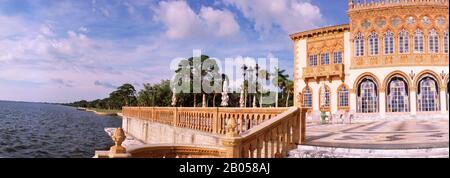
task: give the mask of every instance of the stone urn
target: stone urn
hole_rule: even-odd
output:
[[[126,138],[125,134],[122,128],[117,128],[112,136],[112,140],[114,141],[115,145],[110,148],[110,153],[113,154],[125,154],[126,152],[126,148],[121,145]]]

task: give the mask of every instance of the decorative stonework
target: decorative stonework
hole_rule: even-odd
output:
[[[360,57],[356,57],[352,53],[351,64],[351,68],[355,69],[392,66],[448,66],[448,54],[443,54],[443,39],[444,31],[449,28],[448,17],[449,10],[448,4],[444,4],[440,1],[432,1],[425,5],[418,1],[414,3],[405,2],[395,3],[390,5],[386,4],[371,5],[367,4],[366,8],[354,8],[349,11],[350,24],[368,24],[373,21],[378,25],[372,25],[368,28],[361,26],[351,28],[351,47],[354,52],[354,39],[359,32],[365,37],[365,48],[364,55]],[[424,54],[414,54],[413,45],[413,34],[419,28],[424,34]],[[440,49],[438,54],[430,54],[428,44],[428,34],[432,29],[436,30],[440,38],[439,45]],[[398,33],[404,29],[409,33],[409,52],[405,54],[399,54],[399,44]],[[379,35],[379,55],[373,56],[369,56],[369,35],[374,32]],[[394,35],[394,54],[385,55],[384,40],[384,36],[387,31],[391,31]],[[380,19],[388,19],[386,24]]]

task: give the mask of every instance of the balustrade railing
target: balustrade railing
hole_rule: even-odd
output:
[[[187,128],[204,132],[224,135],[226,132],[226,125],[229,119],[236,119],[237,125],[237,130],[238,134],[245,132],[287,110],[289,108],[170,108],[136,107],[124,107],[122,111],[124,117],[147,120],[158,123],[176,126],[176,127]]]
[[[227,153],[226,157],[233,158],[281,158],[287,156],[287,151],[296,147],[297,145],[305,142],[305,119],[306,109],[290,108],[289,110],[279,115],[274,118],[255,127],[242,134],[237,134],[237,127],[233,125],[233,122],[227,126],[228,128],[227,137],[222,141]]]

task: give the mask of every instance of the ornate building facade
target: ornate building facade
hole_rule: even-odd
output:
[[[318,116],[323,111],[334,114],[342,112],[353,113],[360,116],[384,117],[399,115],[448,114],[449,102],[449,0],[353,0],[349,0],[348,5],[349,24],[333,26],[292,34],[291,38],[294,43],[294,60],[295,104],[309,109],[309,115]]]

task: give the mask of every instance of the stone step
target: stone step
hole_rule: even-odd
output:
[[[292,150],[288,152],[288,158],[449,158],[449,148],[438,148],[416,149],[375,149],[343,148],[327,147],[304,145],[299,145],[297,149]]]

